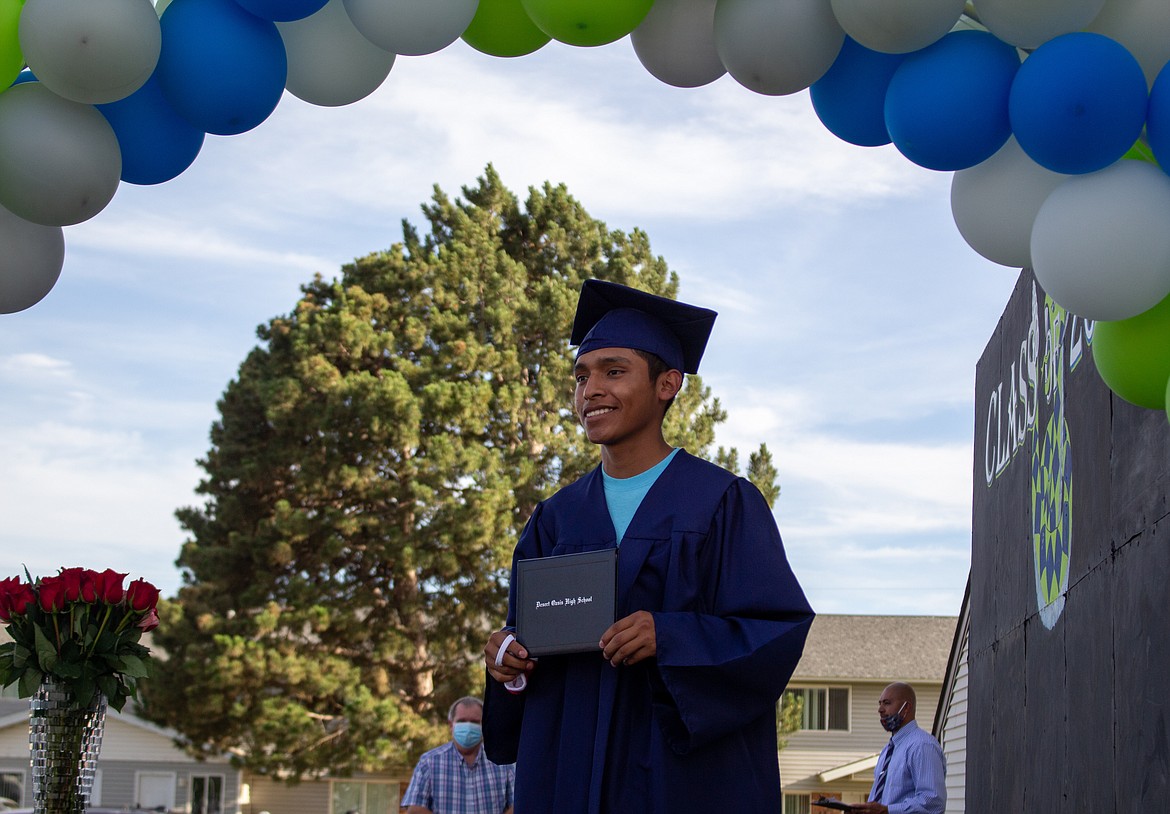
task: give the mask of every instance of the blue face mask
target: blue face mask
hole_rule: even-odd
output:
[[[479,723],[469,722],[456,722],[453,726],[453,735],[454,739],[458,745],[466,749],[472,748],[480,744],[482,740],[482,728]]]
[[[902,713],[908,702],[904,702],[897,712],[891,715],[881,717],[881,724],[885,730],[892,733],[898,730],[903,725],[903,717]]]

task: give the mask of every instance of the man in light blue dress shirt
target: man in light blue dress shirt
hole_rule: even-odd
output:
[[[878,708],[883,728],[892,733],[890,740],[880,754],[868,802],[852,805],[849,810],[863,814],[942,814],[946,805],[945,759],[938,741],[928,732],[920,728],[915,720],[916,696],[911,685],[899,682],[886,686],[880,698]]]

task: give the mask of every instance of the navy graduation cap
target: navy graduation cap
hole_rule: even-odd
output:
[[[715,311],[665,298],[615,283],[592,279],[583,283],[571,336],[571,344],[578,345],[577,356],[599,348],[624,347],[653,353],[663,359],[670,368],[691,374],[696,373],[717,315]]]

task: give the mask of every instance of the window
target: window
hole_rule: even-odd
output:
[[[784,698],[786,705],[798,700],[802,705],[800,731],[849,731],[849,689],[845,687],[821,688],[811,687],[809,688],[792,688],[786,691]]]
[[[24,772],[7,770],[0,773],[0,809],[9,808],[17,808],[22,807],[24,782]]]
[[[349,781],[334,781],[331,785],[331,794],[332,814],[350,814],[355,811],[359,814],[398,814],[399,790],[398,783]]]
[[[783,796],[783,814],[810,814],[811,800],[809,795],[786,794],[786,792]]]
[[[223,777],[218,775],[203,776],[193,775],[190,780],[191,798],[189,810],[192,814],[223,814]]]

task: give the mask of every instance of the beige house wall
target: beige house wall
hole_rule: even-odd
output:
[[[343,778],[323,778],[308,780],[293,784],[263,776],[252,774],[245,778],[248,804],[243,807],[243,814],[342,814],[346,812],[333,810],[333,784],[358,782],[383,783],[390,786],[394,805],[393,811],[397,811],[397,804],[411,777],[411,770],[407,768],[398,768],[382,774],[366,774]],[[363,814],[376,814],[376,812],[363,812]]]

